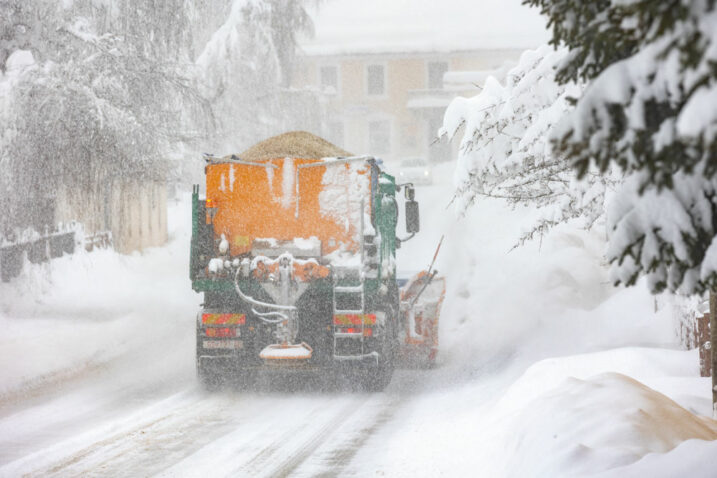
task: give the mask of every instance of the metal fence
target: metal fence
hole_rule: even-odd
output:
[[[21,272],[25,258],[35,264],[44,262],[61,256],[66,253],[70,254],[74,253],[76,241],[75,236],[75,232],[64,232],[51,234],[32,241],[20,242],[0,247],[0,278],[3,282],[7,282],[12,278],[16,277]]]

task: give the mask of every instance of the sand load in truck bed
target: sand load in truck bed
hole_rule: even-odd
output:
[[[359,249],[361,227],[370,228],[371,166],[364,160],[347,162],[336,158],[349,156],[347,152],[318,137],[306,132],[291,132],[261,142],[239,155],[228,156],[211,162],[207,167],[207,199],[216,205],[216,213],[213,222],[216,237],[225,236],[229,243],[231,256],[252,252],[257,243],[266,244],[267,240],[296,243],[296,239],[316,237],[320,243],[321,256],[339,249],[355,252]]]
[[[287,157],[298,158],[311,158],[344,157],[352,156],[352,154],[317,136],[304,131],[294,131],[272,137],[258,143],[248,149],[239,155],[241,159],[249,161],[256,161]]]

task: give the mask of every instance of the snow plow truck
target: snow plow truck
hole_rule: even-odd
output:
[[[371,156],[354,156],[311,133],[291,132],[265,140],[241,154],[219,157],[205,154],[206,198],[200,199],[200,186],[193,186],[190,273],[193,289],[205,295],[196,323],[196,359],[198,379],[209,389],[225,378],[248,380],[257,370],[279,370],[290,373],[302,371],[329,371],[343,373],[365,390],[380,391],[390,382],[398,356],[409,338],[435,356],[438,335],[428,328],[429,320],[423,320],[424,329],[417,333],[415,323],[407,325],[406,320],[415,316],[402,298],[396,276],[396,250],[401,244],[396,235],[399,213],[397,194],[404,189],[406,229],[411,236],[419,231],[418,207],[412,185],[397,185],[394,178],[383,171],[380,160]]]

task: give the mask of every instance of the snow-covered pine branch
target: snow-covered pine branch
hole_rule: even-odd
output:
[[[556,43],[562,42],[569,47],[573,71],[592,80],[574,108],[551,133],[557,151],[573,159],[582,174],[595,167],[605,170],[615,165],[630,177],[617,194],[608,214],[609,242],[608,258],[613,262],[613,280],[630,285],[645,274],[651,289],[656,292],[666,289],[698,294],[717,285],[717,159],[717,68],[717,8],[714,0],[655,2],[640,0],[628,2],[608,2],[602,14],[588,16],[584,2],[565,0],[535,0],[551,13]],[[609,34],[599,42],[585,41],[577,32],[585,28]],[[614,52],[613,56],[605,58],[606,52]]]
[[[526,52],[522,55],[518,65],[509,72],[504,86],[493,78],[489,78],[480,93],[472,98],[457,98],[448,107],[440,134],[453,138],[463,129],[463,136],[459,150],[457,198],[464,209],[481,196],[503,198],[516,205],[530,205],[542,209],[541,216],[520,239],[520,244],[544,233],[554,226],[569,221],[581,221],[580,225],[589,229],[603,214],[605,190],[613,179],[593,174],[578,182],[571,163],[562,155],[555,155],[547,138],[554,126],[571,107],[568,98],[578,96],[582,90],[580,84],[574,82],[564,85],[558,84],[555,78],[557,65],[564,61],[568,53],[566,49],[556,51],[546,45],[536,50]]]

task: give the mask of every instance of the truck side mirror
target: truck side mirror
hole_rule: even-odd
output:
[[[405,205],[406,215],[406,231],[410,234],[416,233],[420,231],[419,210],[419,206],[418,201],[412,200],[410,201],[406,201]]]
[[[419,211],[419,207],[418,202],[414,200],[415,196],[415,189],[411,183],[405,185],[404,193],[406,198],[405,206],[406,216],[406,229],[407,233],[412,234],[418,233],[420,228]]]

